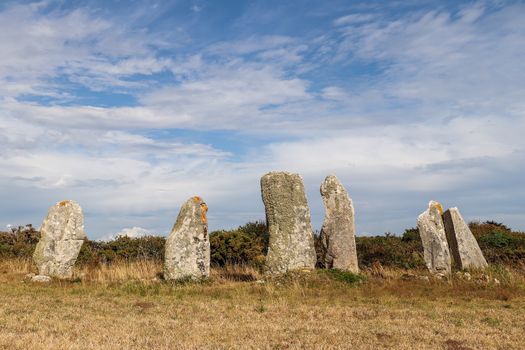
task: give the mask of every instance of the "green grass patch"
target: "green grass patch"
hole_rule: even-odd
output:
[[[366,276],[350,272],[337,269],[327,269],[323,270],[318,270],[322,273],[325,274],[331,278],[331,279],[351,285],[359,285],[367,280]]]

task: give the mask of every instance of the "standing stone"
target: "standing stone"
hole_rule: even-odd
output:
[[[314,269],[316,262],[316,254],[314,246],[313,232],[311,224],[310,212],[307,202],[302,179],[299,175],[286,172],[271,172],[261,177],[261,187],[262,199],[264,203],[269,234],[269,246],[266,261],[266,271],[271,274],[284,273],[290,270],[303,269]]]
[[[320,236],[322,248],[321,257],[325,267],[339,269],[349,271],[355,273],[359,272],[355,238],[355,232],[354,209],[352,202],[347,192],[335,175],[329,175],[324,181],[321,186],[320,190],[326,210],[324,221],[321,231]]]
[[[164,277],[168,280],[175,280],[184,278],[201,279],[209,277],[210,268],[210,243],[208,237],[208,228],[206,215],[208,208],[200,197],[195,196],[186,201],[180,210],[179,214],[165,245]]]
[[[33,259],[37,266],[40,275],[49,276],[59,278],[71,278],[73,271],[73,267],[85,238],[84,227],[84,220],[81,207],[74,201],[66,200],[58,203],[51,207],[40,229],[41,237],[36,247],[33,255]]]
[[[457,208],[450,208],[443,215],[445,230],[448,241],[454,262],[455,267],[462,270],[469,269],[485,269],[488,265],[474,236],[465,222]]]
[[[442,219],[443,210],[441,204],[430,200],[428,209],[418,217],[417,224],[422,241],[424,252],[424,259],[429,270],[435,274],[445,275],[451,273],[451,258]]]

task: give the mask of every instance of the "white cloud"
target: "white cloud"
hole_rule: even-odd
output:
[[[55,10],[50,12],[46,9],[47,5],[43,2],[40,6],[24,5],[14,5],[0,12],[0,50],[4,56],[0,63],[0,94],[4,96],[19,96],[23,94],[47,95],[57,87],[51,80],[62,73],[75,82],[100,89],[109,89],[113,86],[131,86],[122,77],[135,74],[150,74],[164,70],[172,64],[169,59],[157,59],[150,47],[155,44],[155,39],[146,32],[135,31],[131,37],[127,28],[93,16],[87,9],[78,9],[67,12]],[[46,15],[41,14],[43,10],[47,11]]]
[[[339,26],[358,23],[369,22],[375,18],[377,16],[375,16],[371,14],[361,14],[357,13],[359,14],[351,14],[344,16],[340,17],[333,21],[334,26]]]
[[[271,50],[288,46],[295,43],[295,39],[291,37],[275,35],[276,36],[256,36],[241,40],[229,42],[221,42],[211,45],[207,50],[208,53],[223,56],[235,56],[253,53],[256,52]]]
[[[525,75],[525,62],[518,57],[525,57],[525,47],[520,43],[525,35],[525,13],[523,5],[519,4],[488,14],[478,5],[464,8],[456,18],[447,12],[430,11],[422,15],[410,15],[394,20],[383,20],[365,24],[353,25],[343,30],[343,35],[338,47],[337,60],[349,60],[372,61],[383,67],[385,74],[380,86],[385,96],[407,103],[418,103],[428,109],[441,110],[443,115],[462,113],[508,115],[521,100],[519,97],[525,93],[525,86],[521,83]]]
[[[138,227],[134,227],[130,228],[126,228],[121,231],[117,234],[117,237],[122,236],[126,236],[131,238],[135,238],[147,236],[152,235],[151,231],[144,228]]]
[[[519,5],[492,12],[480,6],[464,7],[458,14],[431,11],[399,15],[396,19],[366,14],[348,15],[335,20],[315,41],[304,37],[247,35],[247,39],[220,42],[205,49],[162,57],[155,48],[155,35],[94,16],[88,9],[41,15],[42,6],[12,6],[0,13],[0,50],[7,55],[0,63],[0,132],[2,136],[0,190],[11,201],[0,204],[4,222],[41,221],[50,203],[72,197],[84,207],[87,231],[92,239],[127,226],[131,235],[149,226],[151,232],[166,234],[174,222],[178,208],[189,196],[202,195],[210,207],[210,229],[233,226],[264,217],[259,191],[259,177],[269,170],[289,170],[304,174],[314,220],[319,228],[323,208],[317,191],[321,181],[328,173],[336,173],[347,185],[357,207],[359,231],[378,233],[410,226],[431,197],[459,207],[471,217],[504,219],[523,226],[518,212],[525,195],[520,188],[525,146],[521,133],[525,128],[525,67],[523,6]],[[121,90],[137,97],[137,105],[104,107],[78,102],[74,93],[53,80],[59,76],[98,91]],[[221,149],[221,145],[192,140],[190,136],[160,138],[154,134],[161,128],[176,129],[179,136],[186,131],[235,130],[240,143],[258,138],[239,154]],[[372,64],[374,72],[361,72],[365,78],[324,76],[323,66],[341,64],[341,73]],[[167,82],[126,79],[133,74],[149,75],[169,71],[175,76]],[[26,94],[36,94],[69,104],[26,102],[20,97]]]
[[[116,233],[111,233],[106,235],[99,239],[102,241],[108,241],[121,237],[137,238],[155,235],[150,230],[140,227],[134,226],[134,227],[122,229],[120,232]]]

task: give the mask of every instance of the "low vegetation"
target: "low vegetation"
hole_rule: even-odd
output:
[[[233,230],[212,232],[210,236],[212,263],[211,277],[208,281],[176,283],[164,281],[161,274],[165,239],[161,237],[120,238],[105,242],[87,240],[82,248],[72,280],[41,284],[29,282],[25,275],[36,272],[31,256],[40,234],[30,226],[0,233],[0,348],[21,349],[73,349],[212,348],[349,348],[372,349],[407,348],[430,349],[523,349],[523,331],[525,324],[525,272],[524,264],[525,235],[496,222],[472,223],[470,226],[491,266],[487,271],[472,271],[468,274],[458,273],[446,280],[435,279],[424,270],[421,241],[417,229],[408,229],[400,236],[389,234],[373,237],[356,237],[361,274],[321,269],[306,273],[291,273],[271,278],[261,275],[261,269],[268,246],[268,235],[264,223],[254,222]]]
[[[110,264],[77,266],[72,280],[41,284],[29,282],[23,276],[36,270],[30,260],[22,258],[0,260],[0,348],[19,349],[145,349],[208,349],[249,348],[288,349],[303,348],[410,349],[523,349],[523,330],[525,326],[525,279],[522,273],[501,266],[490,269],[486,275],[481,272],[472,272],[469,278],[464,275],[455,275],[449,280],[434,279],[424,272],[394,268],[371,268],[358,275],[332,270],[318,270],[308,273],[291,273],[274,278],[264,279],[258,269],[244,265],[228,265],[212,268],[210,280],[204,282],[169,283],[158,278],[163,265],[156,260],[115,261]]]
[[[360,268],[366,269],[378,264],[387,267],[407,269],[424,269],[423,250],[418,230],[412,227],[399,236],[389,233],[379,236],[356,237],[356,243]],[[261,222],[251,222],[232,230],[223,230],[210,233],[211,255],[212,266],[245,265],[259,269],[263,266],[269,239],[265,224]],[[127,262],[147,260],[160,263],[163,261],[165,238],[157,236],[134,238],[124,236],[108,241],[96,241],[86,240],[80,253],[77,263],[82,266],[99,266],[122,261]],[[501,264],[525,270],[525,234],[513,231],[501,223],[488,221],[483,223],[473,222],[469,225],[481,248],[488,262],[492,264]],[[15,229],[11,232],[0,232],[0,258],[30,258],[39,237],[39,232],[28,226]]]

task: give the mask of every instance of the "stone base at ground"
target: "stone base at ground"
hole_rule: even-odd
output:
[[[30,281],[32,282],[43,283],[48,283],[52,281],[52,280],[49,276],[43,275],[36,275],[32,277],[31,277]]]

